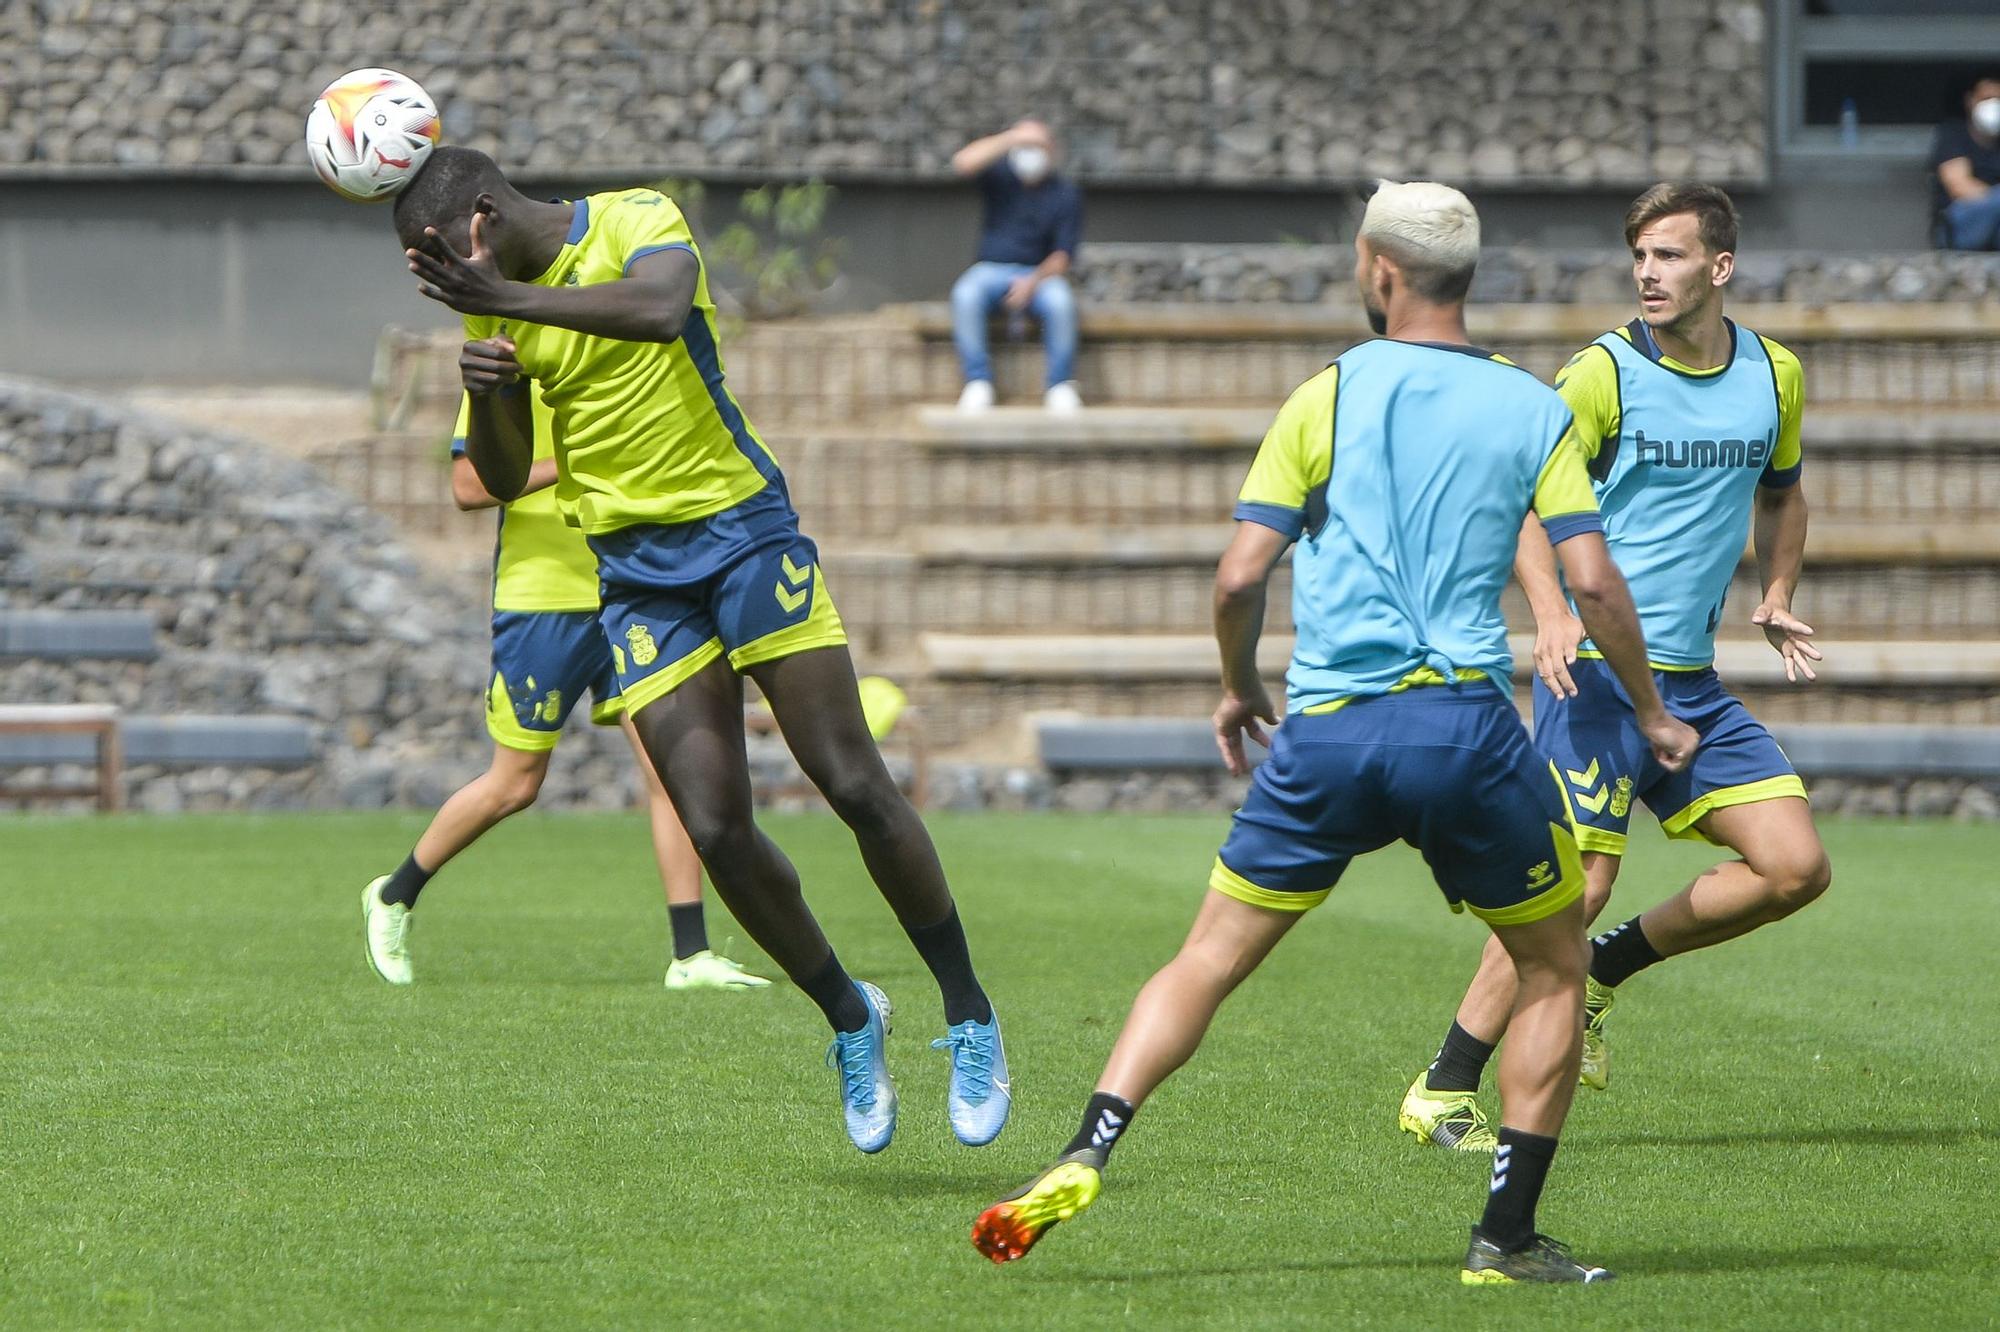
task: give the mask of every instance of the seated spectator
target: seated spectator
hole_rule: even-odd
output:
[[[1984,251],[2000,250],[2000,178],[2000,77],[1987,77],[1974,84],[1965,96],[1966,119],[1943,122],[1936,131],[1931,159],[1936,176],[1934,196],[1940,238],[1946,249]]]
[[[1082,205],[1078,187],[1055,171],[1059,149],[1048,125],[1027,118],[1002,132],[973,141],[951,158],[956,175],[976,179],[983,194],[983,221],[977,260],[955,283],[951,298],[955,341],[965,381],[958,408],[975,413],[993,406],[994,392],[988,346],[988,320],[995,308],[1032,313],[1041,325],[1047,362],[1044,404],[1049,411],[1072,412],[1082,405],[1072,376],[1079,335],[1075,300],[1067,275],[1074,262],[1081,235]]]

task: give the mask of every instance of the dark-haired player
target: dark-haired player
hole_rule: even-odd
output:
[[[561,204],[532,200],[513,188],[489,157],[463,148],[439,148],[395,203],[395,222],[421,291],[465,316],[462,378],[471,398],[466,453],[487,491],[505,500],[522,492],[531,463],[530,395],[539,394],[556,419],[557,501],[595,551],[602,589],[602,621],[627,709],[720,895],[754,940],[821,1009],[835,1032],[828,1056],[839,1077],[848,1135],[861,1151],[881,1151],[896,1130],[897,1099],[884,1054],[890,1007],[879,989],[849,977],[804,901],[795,867],[754,824],[743,728],[743,675],[758,683],[797,761],[856,837],[865,865],[941,987],[948,1033],[933,1044],[951,1052],[949,1119],[960,1141],[982,1146],[1001,1131],[1012,1098],[997,1020],[974,972],[956,909],[928,831],[888,773],[865,721],[843,628],[825,586],[813,541],[801,535],[780,468],[726,386],[704,267],[687,224],[673,202],[653,189],[616,190]]]
[[[1740,856],[1711,868],[1676,895],[1594,939],[1581,1079],[1598,1090],[1609,1081],[1604,1022],[1618,985],[1662,959],[1729,940],[1792,913],[1824,893],[1832,874],[1798,776],[1769,732],[1722,686],[1713,667],[1714,638],[1747,536],[1754,540],[1762,599],[1751,612],[1795,683],[1815,679],[1813,630],[1791,613],[1808,528],[1801,474],[1802,369],[1792,352],[1723,315],[1738,233],[1737,211],[1722,189],[1700,184],[1661,184],[1637,197],[1624,220],[1641,314],[1573,356],[1556,381],[1586,453],[1612,556],[1628,580],[1644,626],[1657,688],[1672,713],[1699,731],[1702,743],[1685,771],[1667,772],[1651,759],[1628,698],[1563,595],[1547,538],[1531,524],[1522,533],[1516,569],[1537,618],[1535,740],[1569,785],[1587,879],[1586,910],[1593,920],[1607,902],[1624,854],[1632,799],[1644,800],[1670,837],[1709,841]],[[1406,1093],[1398,1122],[1420,1140],[1465,1150],[1491,1150],[1495,1143],[1474,1099],[1483,1066],[1508,1026],[1517,986],[1506,956],[1490,947],[1434,1063]]]

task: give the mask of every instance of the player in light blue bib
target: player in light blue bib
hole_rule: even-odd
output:
[[[1528,514],[1546,525],[1586,621],[1633,700],[1650,755],[1667,770],[1685,763],[1695,735],[1668,715],[1654,687],[1636,611],[1609,555],[1569,410],[1554,392],[1466,339],[1462,305],[1478,254],[1478,218],[1462,194],[1438,184],[1385,185],[1371,200],[1357,242],[1357,283],[1380,339],[1359,345],[1293,393],[1267,435],[1240,496],[1237,533],[1217,572],[1216,621],[1225,681],[1215,732],[1231,770],[1244,772],[1243,736],[1262,741],[1276,714],[1255,668],[1267,578],[1292,545],[1296,645],[1288,675],[1288,709],[1210,874],[1209,892],[1181,953],[1143,988],[1068,1149],[1043,1175],[980,1215],[973,1240],[995,1262],[1021,1257],[1046,1229],[1094,1201],[1109,1152],[1149,1093],[1195,1051],[1220,1003],[1306,911],[1326,899],[1353,859],[1399,840],[1420,848],[1447,900],[1481,918],[1523,981],[1503,1075],[1504,1116],[1493,1178],[1461,1272],[1466,1283],[1599,1281],[1608,1276],[1535,1231],[1535,1209],[1575,1085],[1584,992],[1583,878],[1563,785],[1532,745],[1511,700],[1512,663],[1498,599]]]
[[[1799,362],[1787,349],[1724,317],[1723,293],[1732,271],[1738,219],[1728,195],[1711,185],[1657,185],[1637,198],[1625,220],[1642,314],[1578,352],[1556,379],[1583,439],[1611,553],[1630,584],[1645,631],[1657,689],[1671,712],[1700,732],[1701,745],[1685,770],[1671,773],[1650,760],[1626,692],[1566,600],[1546,538],[1524,529],[1517,570],[1537,619],[1535,744],[1561,771],[1575,809],[1592,920],[1607,902],[1624,853],[1633,799],[1644,800],[1669,835],[1727,846],[1742,858],[1713,868],[1675,896],[1594,939],[1581,1079],[1598,1090],[1609,1082],[1603,1020],[1619,983],[1663,958],[1719,943],[1791,914],[1823,893],[1832,875],[1800,779],[1771,735],[1720,683],[1713,668],[1714,639],[1747,538],[1753,538],[1763,599],[1750,615],[1783,659],[1788,680],[1810,682],[1820,653],[1790,607],[1802,565],[1808,513],[1800,482],[1802,379]],[[1490,948],[1434,1063],[1407,1093],[1399,1122],[1420,1140],[1460,1148],[1492,1147],[1474,1098],[1482,1069],[1507,1026],[1516,985],[1506,955]]]

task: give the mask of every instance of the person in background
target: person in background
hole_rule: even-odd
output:
[[[1025,118],[1004,131],[971,142],[952,156],[952,167],[957,176],[977,180],[984,199],[978,259],[955,283],[951,295],[954,337],[965,380],[959,410],[978,413],[993,406],[995,398],[987,335],[988,320],[996,308],[1032,314],[1041,325],[1047,362],[1043,405],[1052,412],[1075,412],[1082,405],[1073,376],[1079,334],[1075,299],[1067,276],[1076,260],[1082,225],[1082,198],[1076,184],[1057,172],[1058,146],[1050,127],[1039,121]]]
[[[2000,164],[2000,76],[1988,76],[1974,83],[1965,95],[1966,118],[1940,123],[1933,139],[1931,162],[1935,174],[1934,204],[1941,247],[1965,251],[2000,251]]]

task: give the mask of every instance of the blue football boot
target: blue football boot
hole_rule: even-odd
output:
[[[949,1029],[945,1037],[932,1041],[932,1048],[950,1051],[951,1067],[948,1095],[948,1114],[954,1134],[965,1145],[977,1147],[993,1142],[1004,1126],[1011,1110],[1011,1085],[996,1012],[983,1024],[968,1020]]]
[[[869,1009],[867,1025],[852,1033],[836,1033],[828,1049],[825,1062],[840,1075],[846,1131],[853,1144],[864,1153],[874,1154],[889,1146],[897,1124],[897,1094],[886,1063],[885,1046],[893,1010],[885,994],[872,983],[857,981],[855,985]]]

